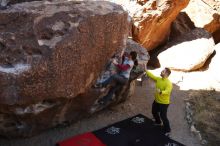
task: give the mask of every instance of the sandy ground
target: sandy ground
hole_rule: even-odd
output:
[[[56,142],[73,136],[82,133],[99,129],[108,125],[135,115],[140,113],[152,119],[151,110],[151,105],[154,99],[153,97],[154,89],[154,84],[151,80],[147,79],[142,86],[136,84],[136,89],[134,95],[125,102],[113,107],[104,110],[99,112],[88,118],[82,120],[69,126],[63,127],[59,127],[51,129],[31,138],[24,139],[8,140],[0,138],[0,146],[55,146]],[[184,98],[188,96],[188,91],[180,90],[180,87],[174,84],[174,88],[172,94],[171,104],[168,111],[168,117],[169,117],[172,130],[172,134],[171,135],[172,139],[176,140],[188,146],[200,146],[198,139],[190,132],[189,128],[185,119],[184,120],[185,114],[185,107]]]

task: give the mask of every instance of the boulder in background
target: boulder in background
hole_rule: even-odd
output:
[[[205,29],[213,35],[215,42],[216,43],[220,42],[220,1],[212,0],[191,0],[189,4],[183,11],[187,13],[187,14],[194,23],[196,27],[203,28]]]
[[[167,44],[162,50],[165,50],[158,55],[158,59],[160,63],[160,65],[164,67],[168,67],[174,70],[189,71],[196,70],[202,67],[211,54],[213,53],[214,49],[214,41],[212,37],[208,32],[203,29],[199,28],[197,28],[188,33],[178,37],[172,41]]]
[[[169,37],[169,41],[171,41],[177,37],[178,37],[187,33],[193,30],[194,28],[195,30],[195,26],[194,24],[189,17],[185,12],[180,12],[175,21],[172,22],[170,35]]]
[[[171,23],[174,21],[181,10],[186,7],[189,2],[189,0],[165,0],[161,1],[148,1],[141,6],[131,15],[133,19],[133,39],[141,44],[149,51],[153,49],[166,42],[168,39],[170,31]]]

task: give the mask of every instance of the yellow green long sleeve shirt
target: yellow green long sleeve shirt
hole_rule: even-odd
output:
[[[169,82],[171,81],[167,78],[164,78],[158,77],[152,74],[151,72],[147,71],[146,72],[147,76],[154,80],[156,83],[155,101],[158,103],[163,104],[169,104],[170,102],[170,97],[172,90],[172,82]],[[160,93],[159,91],[161,91],[161,95]]]

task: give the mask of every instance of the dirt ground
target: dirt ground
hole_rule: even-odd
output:
[[[154,84],[151,80],[147,79],[143,83],[143,85],[136,84],[136,89],[134,95],[125,102],[113,107],[104,110],[94,114],[90,117],[77,122],[69,126],[63,127],[59,127],[51,129],[31,138],[24,139],[8,140],[0,138],[0,146],[55,146],[56,142],[60,141],[78,134],[99,129],[106,126],[119,121],[135,115],[140,113],[152,119],[151,110],[151,105],[154,99],[153,97],[154,89]],[[185,118],[185,104],[184,99],[188,97],[190,90],[186,89],[183,83],[188,82],[188,77],[180,73],[172,73],[171,79],[173,83],[174,88],[172,93],[171,104],[168,111],[168,117],[170,121],[172,131],[171,135],[172,139],[180,142],[188,146],[200,146],[200,143],[197,137],[190,132],[190,129]],[[155,70],[154,73],[158,74],[159,70]],[[200,77],[196,74],[194,74],[195,78]]]
[[[189,98],[187,101],[188,109],[190,109],[191,108],[193,112],[193,116],[192,117],[195,124],[194,124],[200,132],[202,134],[202,138],[206,140],[208,140],[207,146],[219,146],[220,144],[220,102],[219,93],[213,90],[214,91],[209,91],[202,90],[198,91],[192,91],[189,96]],[[188,114],[190,111],[191,110],[188,110]]]

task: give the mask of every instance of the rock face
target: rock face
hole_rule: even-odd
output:
[[[175,21],[172,22],[170,36],[169,35],[169,40],[172,40],[179,36],[184,35],[184,34],[189,32],[193,30],[194,28],[195,30],[195,26],[194,24],[189,17],[185,12],[180,12]]]
[[[92,85],[102,70],[108,59],[116,52],[121,52],[125,44],[128,32],[127,12],[124,11],[121,6],[107,2],[88,2],[55,1],[51,2],[33,2],[17,4],[5,10],[0,10],[0,106],[0,134],[8,137],[19,136],[29,136],[40,131],[66,121],[75,121],[87,114],[91,106],[96,99],[98,94],[90,89]]]
[[[121,87],[121,88],[117,90],[113,97],[113,100],[108,101],[107,103],[103,105],[98,102],[99,101],[105,96],[114,84],[115,83],[111,83],[104,92],[100,92],[100,89],[94,89],[101,93],[99,95],[99,97],[94,103],[90,110],[91,113],[93,113],[102,109],[110,105],[112,105],[125,101],[125,100],[133,95],[135,88],[135,80],[143,74],[145,67],[145,66],[148,62],[150,58],[148,53],[145,48],[142,47],[142,46],[131,39],[128,39],[127,42],[124,52],[129,53],[132,51],[136,51],[138,55],[137,58],[138,62],[138,66],[132,69],[130,75],[129,82],[125,85]],[[110,60],[105,69],[97,80],[97,83],[101,83],[108,79],[111,75],[115,74],[118,71],[116,67],[112,63]],[[121,54],[115,54],[114,57],[118,62],[121,62],[122,61],[120,55]]]
[[[38,1],[47,1],[45,0],[0,0],[0,7],[6,7],[8,5],[19,3],[25,2]]]
[[[0,0],[0,7],[4,7],[8,5],[7,4],[10,2],[7,0]]]
[[[175,20],[180,11],[187,6],[189,0],[162,0],[160,1],[142,1],[136,9],[131,15],[133,19],[133,36],[134,40],[138,42],[144,46],[148,51],[153,49],[165,42],[168,38],[170,30],[171,22]]]
[[[195,24],[196,27],[204,28],[205,29],[209,32],[213,34],[214,38],[216,43],[220,42],[220,5],[220,1],[212,0],[205,1],[203,0],[191,0],[189,4],[184,11],[185,12],[187,13],[190,18]],[[216,34],[217,32],[218,34],[218,35]]]
[[[206,61],[211,54],[213,53],[214,49],[213,50],[214,45],[214,41],[210,34],[206,31],[204,29],[196,28],[190,32],[175,39],[167,44],[167,45],[162,49],[166,51],[161,52],[158,56],[159,61],[161,66],[166,67],[168,67],[174,70],[189,71],[195,70],[198,69],[203,66]]]
[[[142,65],[147,64],[150,58],[149,54],[148,53],[145,48],[136,42],[131,39],[128,39],[127,41],[126,48],[126,52],[136,51],[138,55],[138,61],[139,65]]]

